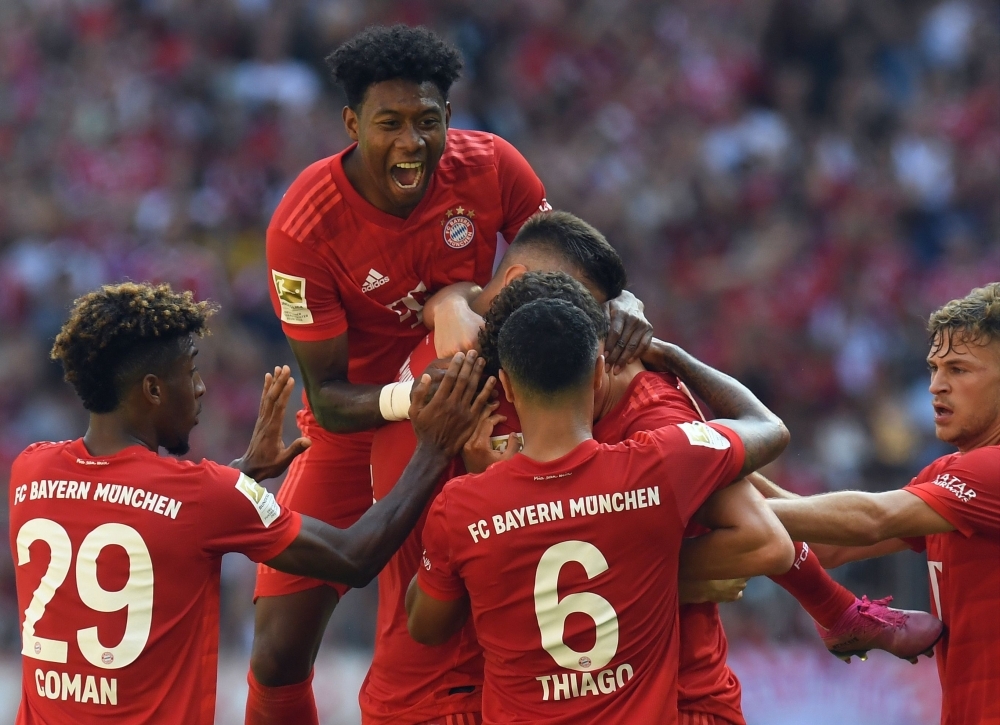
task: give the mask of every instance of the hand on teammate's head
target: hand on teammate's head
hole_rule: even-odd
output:
[[[457,455],[476,428],[484,410],[490,401],[496,380],[491,376],[477,395],[477,391],[485,362],[474,350],[466,354],[458,353],[453,357],[435,391],[431,395],[432,375],[425,373],[414,386],[411,396],[410,416],[418,441],[438,448],[450,456]]]

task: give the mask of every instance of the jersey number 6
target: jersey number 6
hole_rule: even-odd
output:
[[[542,555],[536,570],[534,593],[535,612],[541,635],[542,645],[560,667],[578,671],[599,670],[611,662],[617,651],[619,639],[619,625],[616,611],[606,599],[593,592],[581,592],[570,594],[560,599],[558,592],[558,580],[561,569],[566,563],[575,562],[583,566],[590,580],[609,569],[603,553],[591,543],[572,539],[552,546]],[[596,640],[592,649],[586,652],[577,652],[564,643],[563,634],[566,619],[573,613],[582,613],[594,620],[596,627]]]
[[[92,530],[83,540],[76,558],[76,581],[81,602],[96,612],[115,612],[128,607],[125,631],[121,642],[112,647],[101,645],[96,626],[77,630],[77,642],[83,656],[90,664],[103,669],[119,669],[137,660],[148,640],[152,616],[153,592],[153,575],[151,558],[144,541],[136,530],[124,524],[105,523]],[[30,545],[37,540],[45,541],[50,551],[49,564],[25,612],[22,634],[22,655],[38,660],[60,663],[67,663],[67,642],[35,636],[35,626],[44,614],[56,591],[64,582],[70,567],[73,552],[69,536],[61,525],[49,519],[38,518],[27,521],[18,532],[16,542],[18,566],[30,562]],[[97,559],[104,548],[112,545],[122,547],[129,557],[129,577],[123,588],[116,591],[108,591],[101,587],[97,577]]]

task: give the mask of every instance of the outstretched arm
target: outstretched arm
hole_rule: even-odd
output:
[[[415,452],[397,484],[387,496],[375,504],[352,526],[344,531],[305,516],[299,536],[282,552],[265,564],[281,571],[331,581],[343,582],[355,587],[364,586],[374,578],[412,530],[444,471],[471,433],[489,400],[495,381],[491,377],[478,396],[474,394],[485,363],[474,351],[466,355],[456,354],[443,380],[429,402],[425,402],[430,385],[430,376],[425,374],[415,387],[410,413],[418,440]]]
[[[772,499],[767,502],[794,540],[846,546],[871,546],[890,539],[921,536],[952,531],[956,528],[917,496],[904,489],[881,493],[847,491],[800,498],[793,500]]]
[[[741,475],[744,476],[778,457],[789,441],[789,433],[783,422],[768,409],[743,384],[699,361],[675,345],[654,339],[649,351],[643,360],[648,361],[654,369],[668,371],[678,376],[700,397],[705,401],[719,418],[713,422],[724,425],[739,435],[745,447],[745,460]]]
[[[695,520],[713,530],[704,535],[683,540],[680,559],[680,579],[730,579],[785,573],[793,564],[795,553],[792,541],[763,498],[745,478],[712,495],[695,515]]]

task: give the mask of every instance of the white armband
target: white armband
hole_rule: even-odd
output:
[[[382,417],[389,422],[400,421],[409,419],[410,393],[413,385],[413,381],[398,383],[392,383],[382,387],[379,398],[379,407]]]

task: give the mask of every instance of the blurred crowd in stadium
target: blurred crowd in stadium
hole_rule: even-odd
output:
[[[227,461],[241,454],[252,426],[264,369],[292,358],[269,305],[263,231],[286,186],[306,164],[343,148],[342,99],[327,77],[322,57],[365,24],[400,21],[431,26],[463,50],[467,69],[452,94],[453,126],[497,132],[518,147],[545,182],[551,204],[578,213],[601,229],[621,252],[657,332],[748,383],[790,426],[793,443],[770,475],[801,494],[849,487],[880,490],[898,486],[945,449],[935,441],[926,386],[924,321],[932,308],[1000,276],[1000,10],[988,0],[771,0],[678,0],[670,3],[627,0],[11,0],[0,4],[0,474],[5,479],[14,456],[32,440],[76,438],[87,424],[83,410],[46,354],[73,297],[105,281],[166,280],[223,304],[200,365],[210,393],[192,454]],[[731,637],[812,636],[807,617],[768,581],[747,589],[747,605],[729,610]],[[926,607],[925,568],[914,554],[839,571],[858,594],[895,594],[902,605]],[[222,646],[245,647],[254,569],[240,564],[226,570],[228,623]],[[0,557],[0,645],[10,653],[19,650],[12,561]],[[365,630],[339,633],[366,644]],[[352,596],[370,610],[372,592]]]

